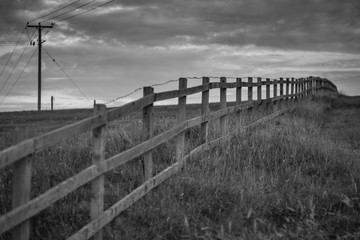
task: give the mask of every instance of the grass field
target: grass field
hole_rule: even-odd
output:
[[[360,239],[360,149],[360,98],[332,95],[319,95],[295,108],[288,114],[241,134],[235,135],[229,142],[201,155],[187,164],[182,172],[169,179],[119,216],[104,229],[106,239],[311,239]],[[33,174],[33,196],[40,194],[89,165],[91,161],[91,140],[90,133],[86,133],[81,136],[64,141],[35,155]],[[85,185],[58,202],[32,219],[32,239],[64,239],[79,229],[89,221],[89,185]],[[110,206],[141,184],[141,164],[139,158],[130,163],[106,174],[105,209]],[[135,145],[141,141],[141,129],[140,112],[110,124],[105,152],[109,156]],[[51,113],[41,116],[34,113],[30,117],[23,113],[1,114],[0,118],[2,125],[8,123],[8,119],[15,119],[16,123],[31,123],[33,136],[83,117],[89,116],[93,113],[84,110],[77,115],[73,113]],[[0,169],[0,214],[10,210],[11,182],[11,168]],[[159,146],[154,153],[156,172],[160,171],[174,162],[175,147],[173,140]],[[158,108],[156,113],[155,134],[162,132],[172,127],[175,121],[175,112],[171,109]],[[6,127],[0,133],[1,137],[0,148],[4,148],[14,143],[14,132]],[[195,128],[186,133],[188,149],[198,144],[199,129]],[[5,233],[0,239],[8,239],[11,234]],[[198,110],[194,107],[189,115],[195,114]],[[216,129],[216,124],[209,128]]]

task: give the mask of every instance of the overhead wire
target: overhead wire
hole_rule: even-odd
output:
[[[139,91],[143,89],[141,87],[136,89],[131,92],[125,94],[109,101],[105,102],[106,106],[108,104],[111,104],[119,100],[134,94]],[[165,82],[161,83],[157,83],[150,85],[149,86],[149,87],[162,86],[166,85],[173,82],[178,82],[179,80],[177,79],[173,79],[175,80],[169,80]],[[191,78],[194,79],[196,78]]]
[[[19,43],[25,30],[26,29],[27,29],[25,26],[21,34],[20,35],[19,39],[17,40],[16,44],[11,53],[0,74],[0,79],[1,77],[1,76],[9,63],[11,58],[13,55],[15,51],[15,50]],[[1,89],[0,91],[1,93]]]
[[[70,77],[60,65],[56,61],[51,55],[44,47],[43,49],[46,53],[58,67],[65,75],[72,83],[84,97],[85,98],[91,103],[92,103],[89,99],[85,94],[79,87]]]
[[[21,58],[22,58],[23,55],[29,45],[27,44],[23,49],[23,50],[20,55],[18,59],[12,69],[10,73],[0,89],[0,94],[1,92],[4,88],[6,84],[11,77],[15,69],[19,63]]]
[[[111,3],[112,2],[117,1],[115,0],[111,0],[109,1],[104,3],[89,9],[74,15],[68,17],[62,18],[64,19],[60,19],[54,22],[56,23],[62,21],[64,21],[72,18],[86,13],[90,11],[94,10],[98,8],[106,5]]]
[[[58,9],[46,14],[36,18],[29,21],[27,22],[32,22],[43,18],[55,13],[68,7],[80,1],[81,0],[76,0],[75,2],[68,4]]]
[[[37,48],[36,48],[26,63],[26,64],[22,70],[18,77],[13,83],[11,87],[7,93],[5,97],[0,104],[0,106],[4,103],[6,99],[9,95],[12,90],[18,81],[21,77],[25,70],[28,65],[36,52],[37,52]]]
[[[49,20],[57,18],[71,12],[81,8],[87,5],[88,5],[93,2],[97,0],[91,0],[91,1],[81,5],[75,8],[64,12],[58,15],[48,18],[42,21],[49,21]],[[57,20],[56,22],[58,22]]]

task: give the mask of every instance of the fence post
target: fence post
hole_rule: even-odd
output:
[[[93,180],[91,183],[91,197],[90,212],[90,216],[91,220],[95,220],[103,213],[104,207],[104,175],[101,175]],[[105,124],[96,128],[92,132],[92,164],[96,165],[99,164],[105,160],[105,146],[106,122]],[[106,106],[103,104],[96,104],[94,107],[94,116],[98,115],[102,115],[103,118],[106,118]],[[103,240],[103,230],[99,230],[94,236],[93,240]]]
[[[13,184],[12,207],[13,209],[28,202],[30,200],[31,192],[31,172],[32,166],[31,157],[26,157],[20,160],[19,160],[13,164]],[[26,220],[17,226],[12,230],[12,240],[23,240],[30,239],[30,221]],[[21,127],[16,127],[16,142],[18,143],[27,139],[30,137],[29,131],[29,127],[19,126]]]
[[[270,98],[270,78],[267,78],[266,81],[266,100],[269,100]],[[266,113],[267,115],[270,114],[270,102],[267,102],[266,107]]]
[[[227,107],[226,98],[226,94],[227,90],[226,87],[221,86],[220,91],[220,109],[224,109]],[[228,116],[226,115],[220,117],[220,135],[225,135],[227,131],[227,122]],[[220,83],[226,83],[226,77],[221,77],[220,79]]]
[[[178,162],[181,161],[184,155],[185,147],[185,133],[183,132],[177,136],[176,155],[176,159]],[[178,105],[177,122],[178,124],[186,120],[186,96],[184,96],[178,98]],[[187,88],[187,78],[180,78],[179,81],[179,90]]]
[[[290,82],[290,78],[286,78],[286,86],[285,93],[287,97],[286,98],[286,107],[289,107],[290,103],[289,104],[290,100],[289,94]]]
[[[209,112],[209,89],[208,89],[202,92],[202,102],[201,115],[204,116],[208,114]],[[204,143],[208,141],[208,122],[206,121],[201,124],[201,136],[200,134],[201,139],[201,143]],[[203,85],[207,85],[210,83],[210,79],[207,77],[203,77],[202,82]]]
[[[273,108],[273,112],[276,112],[278,109],[277,104],[278,106],[278,101],[276,100],[275,99],[277,96],[277,81],[279,80],[274,79],[274,83],[273,87],[274,95],[273,93],[274,98],[274,101],[272,102]]]
[[[310,95],[310,78],[307,78],[307,95]]]
[[[262,82],[261,84],[262,79],[263,78],[259,77],[257,79],[257,85],[258,83],[257,90],[257,101],[261,101],[262,99],[262,94],[261,89],[262,91],[262,84],[261,86]],[[263,106],[262,105],[261,103],[258,107],[258,111],[260,114],[261,116]]]
[[[242,79],[240,78],[236,78],[237,87],[236,88],[236,104],[237,106],[241,105],[242,99],[242,88],[241,83],[242,85]],[[240,111],[241,110],[237,111],[236,116],[237,114],[237,126],[235,127],[239,128],[241,124],[241,116]]]
[[[143,139],[145,140],[149,139],[153,137],[153,124],[154,120],[153,111],[153,104],[151,104],[143,108]],[[152,150],[150,150],[143,155],[143,180],[144,182],[148,180],[152,177],[153,169],[153,154]],[[144,87],[143,90],[143,94],[144,98],[146,96],[154,93],[154,88],[150,87]]]
[[[302,78],[301,81],[301,90],[302,94],[301,95],[303,100],[305,93],[305,87],[304,82],[304,78]]]
[[[295,90],[296,98],[295,96],[296,102],[298,102],[300,97],[299,94],[299,83],[300,79],[298,79],[300,78],[296,79],[295,84]]]
[[[279,107],[281,109],[283,109],[284,97],[284,83],[283,78],[280,78],[280,91],[279,96],[281,96]]]
[[[55,97],[51,96],[51,111],[53,111],[54,98]]]
[[[253,83],[253,79],[252,77],[248,77],[248,85],[249,83],[248,90],[248,103],[251,103],[253,100],[253,89],[252,85]],[[251,122],[253,109],[252,107],[250,108],[248,108],[248,116],[249,122]]]
[[[291,78],[291,86],[290,84],[291,88],[290,86],[291,90],[290,89],[291,93],[292,96],[291,99],[291,104],[294,104],[295,101],[294,100],[295,97],[293,96],[294,94],[294,86],[295,82],[294,78]]]

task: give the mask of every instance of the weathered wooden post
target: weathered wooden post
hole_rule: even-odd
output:
[[[289,107],[290,105],[289,89],[290,87],[290,78],[286,78],[286,86],[285,93],[287,97],[286,98],[286,107]]]
[[[306,95],[308,96],[310,93],[310,78],[307,78],[306,81]]]
[[[185,149],[185,133],[183,132],[177,136],[176,153],[176,160],[180,162],[183,158]],[[184,96],[178,98],[178,103],[177,122],[178,124],[186,120],[186,96]],[[179,90],[187,88],[187,79],[185,78],[180,78],[179,81]]]
[[[267,101],[271,98],[270,95],[270,78],[267,78],[266,81],[266,99]],[[270,107],[271,103],[269,102],[267,102],[266,106],[266,113],[268,116],[271,112]]]
[[[248,77],[248,103],[251,103],[253,100],[253,79],[252,77]],[[249,110],[247,111],[248,115],[249,122],[251,122],[252,118],[253,109],[252,107],[247,109]]]
[[[295,95],[296,93],[295,98],[295,102],[298,102],[299,97],[298,93],[299,95],[299,79],[297,79],[299,78],[295,79]]]
[[[236,88],[236,104],[237,106],[241,105],[242,99],[242,79],[240,78],[236,78],[237,87]],[[239,111],[241,110],[237,111],[236,116],[237,114],[237,127],[238,129],[241,125],[241,111]]]
[[[227,106],[226,94],[227,90],[225,85],[226,83],[226,77],[221,77],[220,79],[220,83],[222,84],[220,88],[220,109],[225,109]],[[220,117],[220,135],[225,135],[227,132],[227,122],[228,116],[226,115],[224,115]]]
[[[291,100],[291,104],[294,104],[295,103],[294,90],[295,79],[293,78],[291,78],[291,96],[292,94]]]
[[[12,207],[13,209],[30,201],[31,191],[31,174],[32,166],[31,157],[26,157],[18,161],[13,164],[13,184]],[[27,220],[15,227],[12,231],[12,240],[25,240],[30,239],[30,222],[31,221]],[[16,142],[18,143],[23,141],[29,138],[30,134],[29,127],[20,126],[16,128]]]
[[[284,83],[283,78],[280,78],[280,91],[279,95],[281,98],[279,102],[279,108],[282,109],[283,109],[284,105],[283,107],[284,99]]]
[[[153,137],[153,128],[154,122],[153,107],[153,103],[143,108],[143,140],[147,140]],[[152,150],[150,150],[143,155],[143,180],[144,182],[148,180],[152,177],[153,171],[153,154]],[[143,96],[145,97],[149,95],[154,93],[154,89],[151,87],[144,87],[143,90]]]
[[[273,110],[275,113],[278,109],[278,105],[277,107],[278,103],[278,100],[275,100],[277,97],[277,81],[279,80],[274,79],[274,83],[273,87],[274,95],[273,93],[274,98],[273,105]]]
[[[259,77],[257,79],[257,85],[258,83],[257,90],[257,101],[260,102],[261,102],[262,98],[262,79],[263,78]],[[261,117],[263,111],[262,110],[264,106],[261,103],[258,107],[258,111],[260,114]]]
[[[96,165],[100,165],[105,159],[105,143],[106,135],[105,137],[106,131],[106,106],[102,104],[96,104],[94,107],[94,116],[101,115],[101,118],[104,118],[104,124],[92,130],[92,164]],[[104,207],[104,175],[100,175],[100,176],[94,179],[91,183],[91,197],[90,212],[90,216],[91,220],[95,220],[103,213]],[[103,230],[99,230],[94,236],[93,240],[103,240]]]
[[[54,98],[55,97],[51,96],[51,111],[53,111]]]
[[[209,89],[202,91],[202,102],[201,115],[204,116],[208,114],[209,114]],[[201,132],[200,139],[202,144],[208,141],[208,121],[201,123]],[[202,82],[203,85],[205,85],[209,86],[210,80],[208,77],[203,77]]]
[[[305,96],[305,83],[304,85],[305,80],[306,79],[302,78],[301,84],[302,100]]]

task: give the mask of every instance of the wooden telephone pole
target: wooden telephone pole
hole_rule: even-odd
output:
[[[41,33],[42,29],[47,28],[53,28],[53,24],[49,26],[43,26],[39,21],[39,24],[37,25],[29,25],[29,23],[27,23],[27,27],[31,28],[35,28],[38,29],[38,111],[41,111],[41,46],[43,42],[42,43],[41,37]]]

